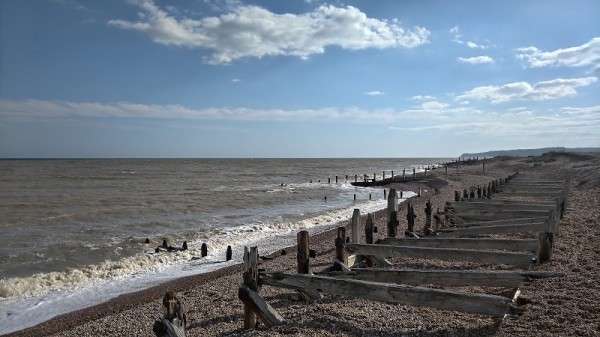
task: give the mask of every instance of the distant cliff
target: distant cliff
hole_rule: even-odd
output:
[[[465,158],[476,157],[485,157],[508,156],[516,156],[521,157],[542,155],[543,153],[552,152],[600,152],[600,147],[576,148],[554,147],[547,147],[549,148],[525,149],[505,150],[491,151],[476,153],[464,153],[460,156]]]

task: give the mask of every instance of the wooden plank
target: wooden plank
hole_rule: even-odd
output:
[[[511,312],[514,307],[508,298],[493,295],[458,292],[403,285],[395,284],[387,284],[376,282],[357,280],[346,280],[323,276],[312,276],[284,273],[273,273],[261,279],[264,284],[278,287],[291,288],[310,288],[337,295],[355,297],[387,302],[429,307],[445,310],[454,310],[467,313],[482,314],[498,317],[503,317],[507,312]]]
[[[323,274],[324,275],[342,279],[350,279],[388,283],[393,283],[413,285],[465,286],[484,286],[497,287],[516,288],[523,282],[528,282],[534,279],[556,277],[563,277],[565,273],[549,272],[494,270],[490,271],[478,270],[438,270],[392,269],[370,268],[354,268],[349,272],[334,272]]]
[[[535,210],[544,210],[557,209],[557,203],[549,204],[514,204],[510,205],[506,204],[497,204],[481,203],[469,202],[465,203],[461,202],[447,202],[444,209],[450,209],[456,212],[461,211],[467,211],[471,210],[478,211],[512,211]]]
[[[424,238],[385,238],[377,242],[378,244],[403,246],[422,247],[445,248],[481,249],[491,249],[517,251],[526,251],[537,252],[539,245],[539,240],[529,239],[516,239],[494,238],[454,238],[432,237]]]
[[[521,204],[526,205],[552,205],[556,203],[548,200],[536,201],[507,200],[508,199],[464,199],[460,201],[461,204],[472,203],[492,204],[507,205]],[[454,203],[453,201],[448,203]]]
[[[536,213],[518,212],[513,212],[486,213],[478,213],[474,212],[470,213],[465,212],[457,213],[451,213],[454,218],[460,218],[464,222],[485,221],[506,220],[510,220],[514,218],[521,217],[531,216],[532,217],[541,217],[542,214],[548,213],[548,211],[540,212]],[[547,217],[544,218],[547,219]]]
[[[465,227],[482,226],[505,225],[525,224],[532,223],[543,222],[547,220],[547,217],[529,217],[527,218],[519,218],[499,220],[486,221],[470,222],[461,223],[460,226]]]
[[[390,257],[400,257],[443,260],[448,261],[462,261],[486,264],[490,263],[495,264],[504,264],[524,266],[529,266],[532,262],[532,257],[530,254],[509,252],[502,252],[478,250],[447,248],[437,248],[419,247],[401,246],[381,245],[347,244],[346,249],[350,252],[363,255],[372,255]]]
[[[269,327],[282,324],[284,320],[281,315],[270,306],[263,298],[258,295],[258,293],[251,289],[246,285],[242,283],[239,289],[238,294],[239,299],[243,302],[245,306],[249,306],[256,314],[258,316],[258,320],[264,324]]]
[[[515,190],[499,189],[496,193],[495,195],[498,196],[512,195],[513,196],[526,196],[547,197],[557,197],[559,193],[558,194],[559,189],[557,192],[537,191],[531,191],[525,190],[521,191]]]
[[[467,228],[447,229],[442,229],[438,230],[438,236],[467,236],[489,234],[504,234],[509,233],[532,232],[543,232],[546,228],[546,224],[543,222],[539,222],[535,223],[510,225],[477,226]]]

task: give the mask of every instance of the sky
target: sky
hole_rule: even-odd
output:
[[[0,158],[145,158],[418,157],[455,157],[465,152],[542,147],[600,147],[600,0],[399,1],[393,0],[320,1],[168,0],[0,0]]]

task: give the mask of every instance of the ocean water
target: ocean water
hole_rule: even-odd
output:
[[[354,187],[349,183],[359,176],[376,174],[380,180],[384,170],[389,178],[393,169],[395,174],[447,160],[443,158],[404,159],[113,159],[39,160],[0,160],[0,231],[3,243],[0,247],[0,334],[31,326],[60,314],[102,302],[121,294],[143,289],[174,278],[210,271],[239,262],[244,245],[258,245],[262,255],[295,243],[295,235],[299,230],[322,231],[350,218],[355,207],[364,213],[386,208],[382,189]],[[170,253],[153,251],[166,238],[171,246],[180,247],[185,240],[190,250]],[[229,244],[233,249],[233,261],[225,262],[225,250]],[[209,255],[199,259],[201,243],[207,243]]]

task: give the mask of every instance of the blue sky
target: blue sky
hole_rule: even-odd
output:
[[[361,1],[113,0],[0,0],[0,157],[453,157],[462,153],[502,149],[558,146],[577,147],[600,146],[600,1],[390,1]]]

